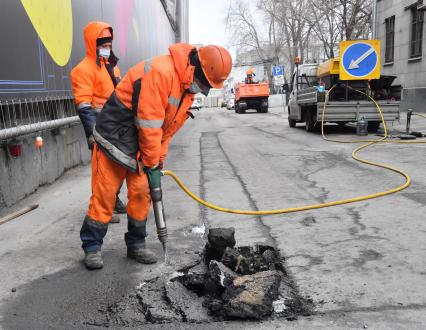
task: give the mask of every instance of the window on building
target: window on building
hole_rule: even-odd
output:
[[[410,58],[419,57],[422,55],[422,45],[423,23],[423,11],[417,10],[417,7],[411,7],[411,28],[410,51]]]
[[[393,62],[394,58],[394,41],[395,21],[395,16],[393,16],[386,19],[385,20],[386,31],[385,50],[385,62]]]

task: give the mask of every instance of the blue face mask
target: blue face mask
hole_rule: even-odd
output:
[[[99,48],[99,51],[98,52],[100,57],[102,57],[108,59],[110,56],[110,52],[112,51],[108,48]]]

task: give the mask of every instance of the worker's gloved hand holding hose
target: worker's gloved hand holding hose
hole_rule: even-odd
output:
[[[166,245],[168,236],[164,211],[162,200],[161,179],[162,174],[161,169],[162,166],[158,165],[152,168],[144,167],[143,169],[147,176],[150,189],[151,198],[154,211],[158,237],[163,246],[163,251],[166,259],[167,253],[167,247]]]

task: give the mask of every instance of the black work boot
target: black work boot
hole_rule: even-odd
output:
[[[84,261],[86,268],[90,270],[99,269],[103,268],[103,262],[101,254],[101,251],[97,251],[95,252],[90,252],[86,253]]]
[[[117,214],[125,214],[126,212],[126,206],[124,204],[117,195],[116,200],[116,202],[114,212]]]
[[[140,263],[145,264],[152,264],[157,262],[157,259],[155,255],[152,251],[145,248],[139,248],[128,248],[127,251],[127,257],[135,260]]]

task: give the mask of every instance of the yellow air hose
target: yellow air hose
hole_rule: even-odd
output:
[[[383,168],[397,173],[404,177],[405,183],[394,188],[388,190],[366,195],[340,200],[323,203],[283,209],[265,210],[254,211],[250,210],[238,210],[221,207],[210,203],[202,199],[191,192],[174,172],[167,170],[162,171],[162,175],[172,177],[179,186],[186,194],[197,202],[211,209],[222,212],[229,213],[247,215],[267,215],[282,214],[328,207],[357,202],[380,197],[392,194],[407,188],[411,184],[411,179],[409,175],[401,170],[387,165],[374,162],[363,159],[356,155],[358,152],[374,144],[383,142],[398,143],[426,143],[426,141],[411,141],[393,141],[387,139],[387,129],[381,109],[377,102],[370,96],[360,91],[353,89],[356,91],[369,97],[375,105],[379,112],[384,130],[384,135],[382,138],[375,140],[355,140],[347,141],[333,140],[325,137],[324,132],[324,117],[329,95],[330,93],[335,87],[334,85],[326,94],[321,121],[321,131],[323,140],[340,143],[367,143],[355,149],[352,153],[352,158],[360,162],[370,165]],[[426,116],[415,114],[426,118]]]
[[[416,115],[426,119],[426,115],[418,114],[420,113],[413,113],[413,115]]]

